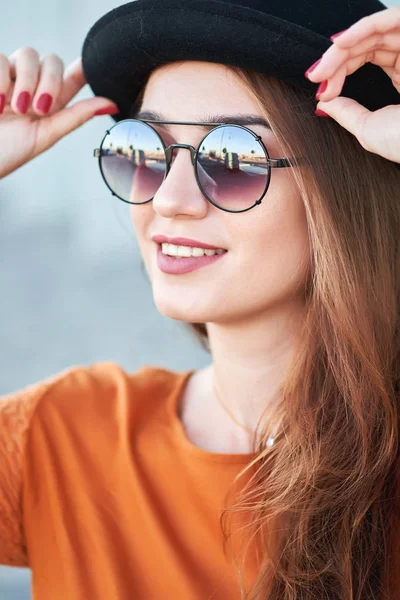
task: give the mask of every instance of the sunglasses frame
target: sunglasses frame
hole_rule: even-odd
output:
[[[193,122],[169,121],[138,119],[129,118],[120,121],[107,130],[102,140],[99,148],[94,149],[93,156],[99,158],[99,166],[102,177],[105,183],[110,190],[112,195],[117,197],[122,201],[131,205],[138,205],[145,204],[152,201],[154,196],[148,200],[136,203],[128,201],[116,194],[109,185],[106,179],[101,165],[102,151],[103,145],[107,137],[115,127],[129,121],[144,123],[150,127],[158,137],[164,150],[166,158],[166,166],[165,179],[171,169],[172,153],[175,148],[185,148],[190,150],[191,156],[191,161],[194,168],[196,180],[199,188],[201,192],[208,201],[217,208],[226,212],[237,213],[245,212],[253,208],[261,203],[269,188],[272,168],[284,168],[296,166],[290,163],[290,159],[302,164],[302,158],[295,159],[283,158],[274,159],[269,157],[268,151],[260,136],[245,126],[232,123],[221,123],[217,125],[215,123]],[[270,167],[265,188],[261,196],[254,204],[247,208],[242,210],[232,210],[224,208],[214,202],[206,193],[203,189],[198,175],[197,168],[198,164],[197,159],[200,148],[206,138],[215,130],[226,126],[237,127],[245,130],[257,141],[258,141],[264,152],[267,164]],[[149,123],[164,124],[190,125],[195,126],[213,126],[211,130],[207,132],[198,145],[197,150],[194,146],[187,144],[173,144],[167,147],[160,135]]]

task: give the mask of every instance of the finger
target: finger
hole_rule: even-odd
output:
[[[59,95],[62,84],[62,80],[64,69],[63,61],[55,54],[49,54],[41,59],[41,66],[38,85],[32,104],[33,110],[39,115],[45,115],[49,113],[54,105],[54,101]]]
[[[110,101],[101,97],[86,99],[78,102],[71,106],[58,111],[45,118],[38,121],[40,128],[38,138],[39,147],[35,151],[35,155],[46,150],[55,144],[60,139],[80,126],[93,117],[97,110],[104,108],[106,101],[110,107]],[[117,106],[115,112],[119,112]]]
[[[83,72],[81,56],[79,56],[69,65],[65,71],[63,79],[62,88],[58,101],[59,106],[62,107],[66,106],[84,86],[87,82]]]
[[[11,83],[10,78],[10,71],[8,58],[4,54],[0,54],[0,114],[2,114],[7,101],[7,96],[9,88]]]
[[[29,47],[25,47],[19,49],[9,57],[10,69],[10,77],[15,79],[15,83],[11,101],[11,107],[13,111],[19,114],[26,114],[30,106],[32,98],[35,92],[39,77],[40,63],[39,53],[34,49]]]
[[[357,56],[351,59],[339,68],[328,81],[328,86],[322,94],[320,94],[320,100],[329,101],[341,93],[346,75],[350,75],[368,62],[380,66],[392,80],[394,86],[398,89],[400,82],[395,80],[399,78],[400,72],[396,73],[395,68],[392,66],[393,62],[393,53],[382,51],[375,51],[366,56]],[[400,53],[397,58],[400,68]],[[341,80],[341,85],[339,86],[335,85]],[[334,86],[330,83],[334,81]]]
[[[341,49],[342,50],[347,50],[349,56],[355,56],[360,54],[367,53],[373,50],[387,50],[396,53],[400,52],[400,30],[384,33],[386,34],[379,33],[369,36],[353,46],[349,48]],[[328,49],[330,51],[332,47],[332,52],[339,49],[335,44]]]
[[[318,100],[329,101],[336,97],[341,93],[347,73],[346,65],[344,65],[335,73],[333,77],[327,80],[327,86],[324,92],[321,93],[319,92]]]
[[[366,148],[364,132],[365,124],[371,112],[353,99],[341,96],[327,102],[320,101],[315,108],[323,110],[333,118],[341,125],[355,136],[363,147]]]
[[[400,31],[387,34],[384,37],[380,34],[369,37],[353,47],[342,49],[333,44],[322,56],[321,61],[315,69],[310,73],[308,77],[311,81],[316,82],[328,79],[334,75],[337,70],[347,63],[349,65],[348,74],[350,74],[367,62],[371,62],[379,66],[392,67],[394,64],[400,52]]]
[[[382,10],[362,18],[346,30],[339,36],[333,40],[334,44],[341,48],[349,48],[360,42],[364,38],[377,33],[382,34],[394,30],[400,30],[400,7],[396,6]]]

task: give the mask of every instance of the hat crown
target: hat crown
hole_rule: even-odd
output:
[[[111,10],[94,23],[87,35],[82,48],[82,63],[86,79],[95,94],[112,99],[120,109],[120,113],[112,118],[116,121],[127,118],[150,74],[156,67],[175,61],[205,61],[252,69],[258,73],[276,78],[307,92],[314,99],[316,87],[304,74],[307,68],[317,60],[331,45],[330,36],[349,27],[363,18],[388,8],[379,0],[135,0]],[[372,112],[389,104],[400,104],[400,97],[387,74],[377,65],[367,63],[346,78],[340,95],[356,100]]]
[[[223,3],[259,11],[287,21],[315,32],[328,38],[334,33],[346,29],[365,16],[388,8],[378,0],[337,0],[333,1],[309,0],[292,0],[288,1],[280,0],[222,0]]]

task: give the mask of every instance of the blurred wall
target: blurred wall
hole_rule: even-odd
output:
[[[180,370],[199,368],[209,363],[210,357],[178,322],[165,318],[154,306],[147,276],[141,269],[137,242],[129,218],[129,205],[112,198],[102,180],[92,150],[99,145],[106,128],[114,122],[107,115],[94,119],[62,140],[54,147],[0,182],[0,396],[42,379],[72,365],[114,360],[128,370],[134,370],[147,363]],[[53,51],[62,58],[66,66],[79,55],[85,35],[93,23],[106,12],[120,4],[108,1],[46,0],[36,3],[25,0],[8,3],[0,21],[0,52],[8,55],[21,46],[33,46],[42,55]],[[30,570],[0,567],[0,600],[29,600]],[[73,101],[93,96],[86,85]],[[399,2],[392,0],[387,6],[395,6]]]

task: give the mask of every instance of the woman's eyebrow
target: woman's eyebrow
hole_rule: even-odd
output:
[[[236,114],[226,115],[218,114],[216,115],[206,116],[198,121],[200,127],[204,129],[210,129],[211,126],[201,125],[201,123],[211,123],[215,124],[224,123],[228,123],[240,125],[261,125],[269,129],[272,129],[268,121],[259,115],[251,114]],[[146,120],[151,120],[170,121],[165,116],[160,113],[155,111],[146,110],[135,114],[131,118]],[[163,125],[167,130],[171,127],[168,125]]]

